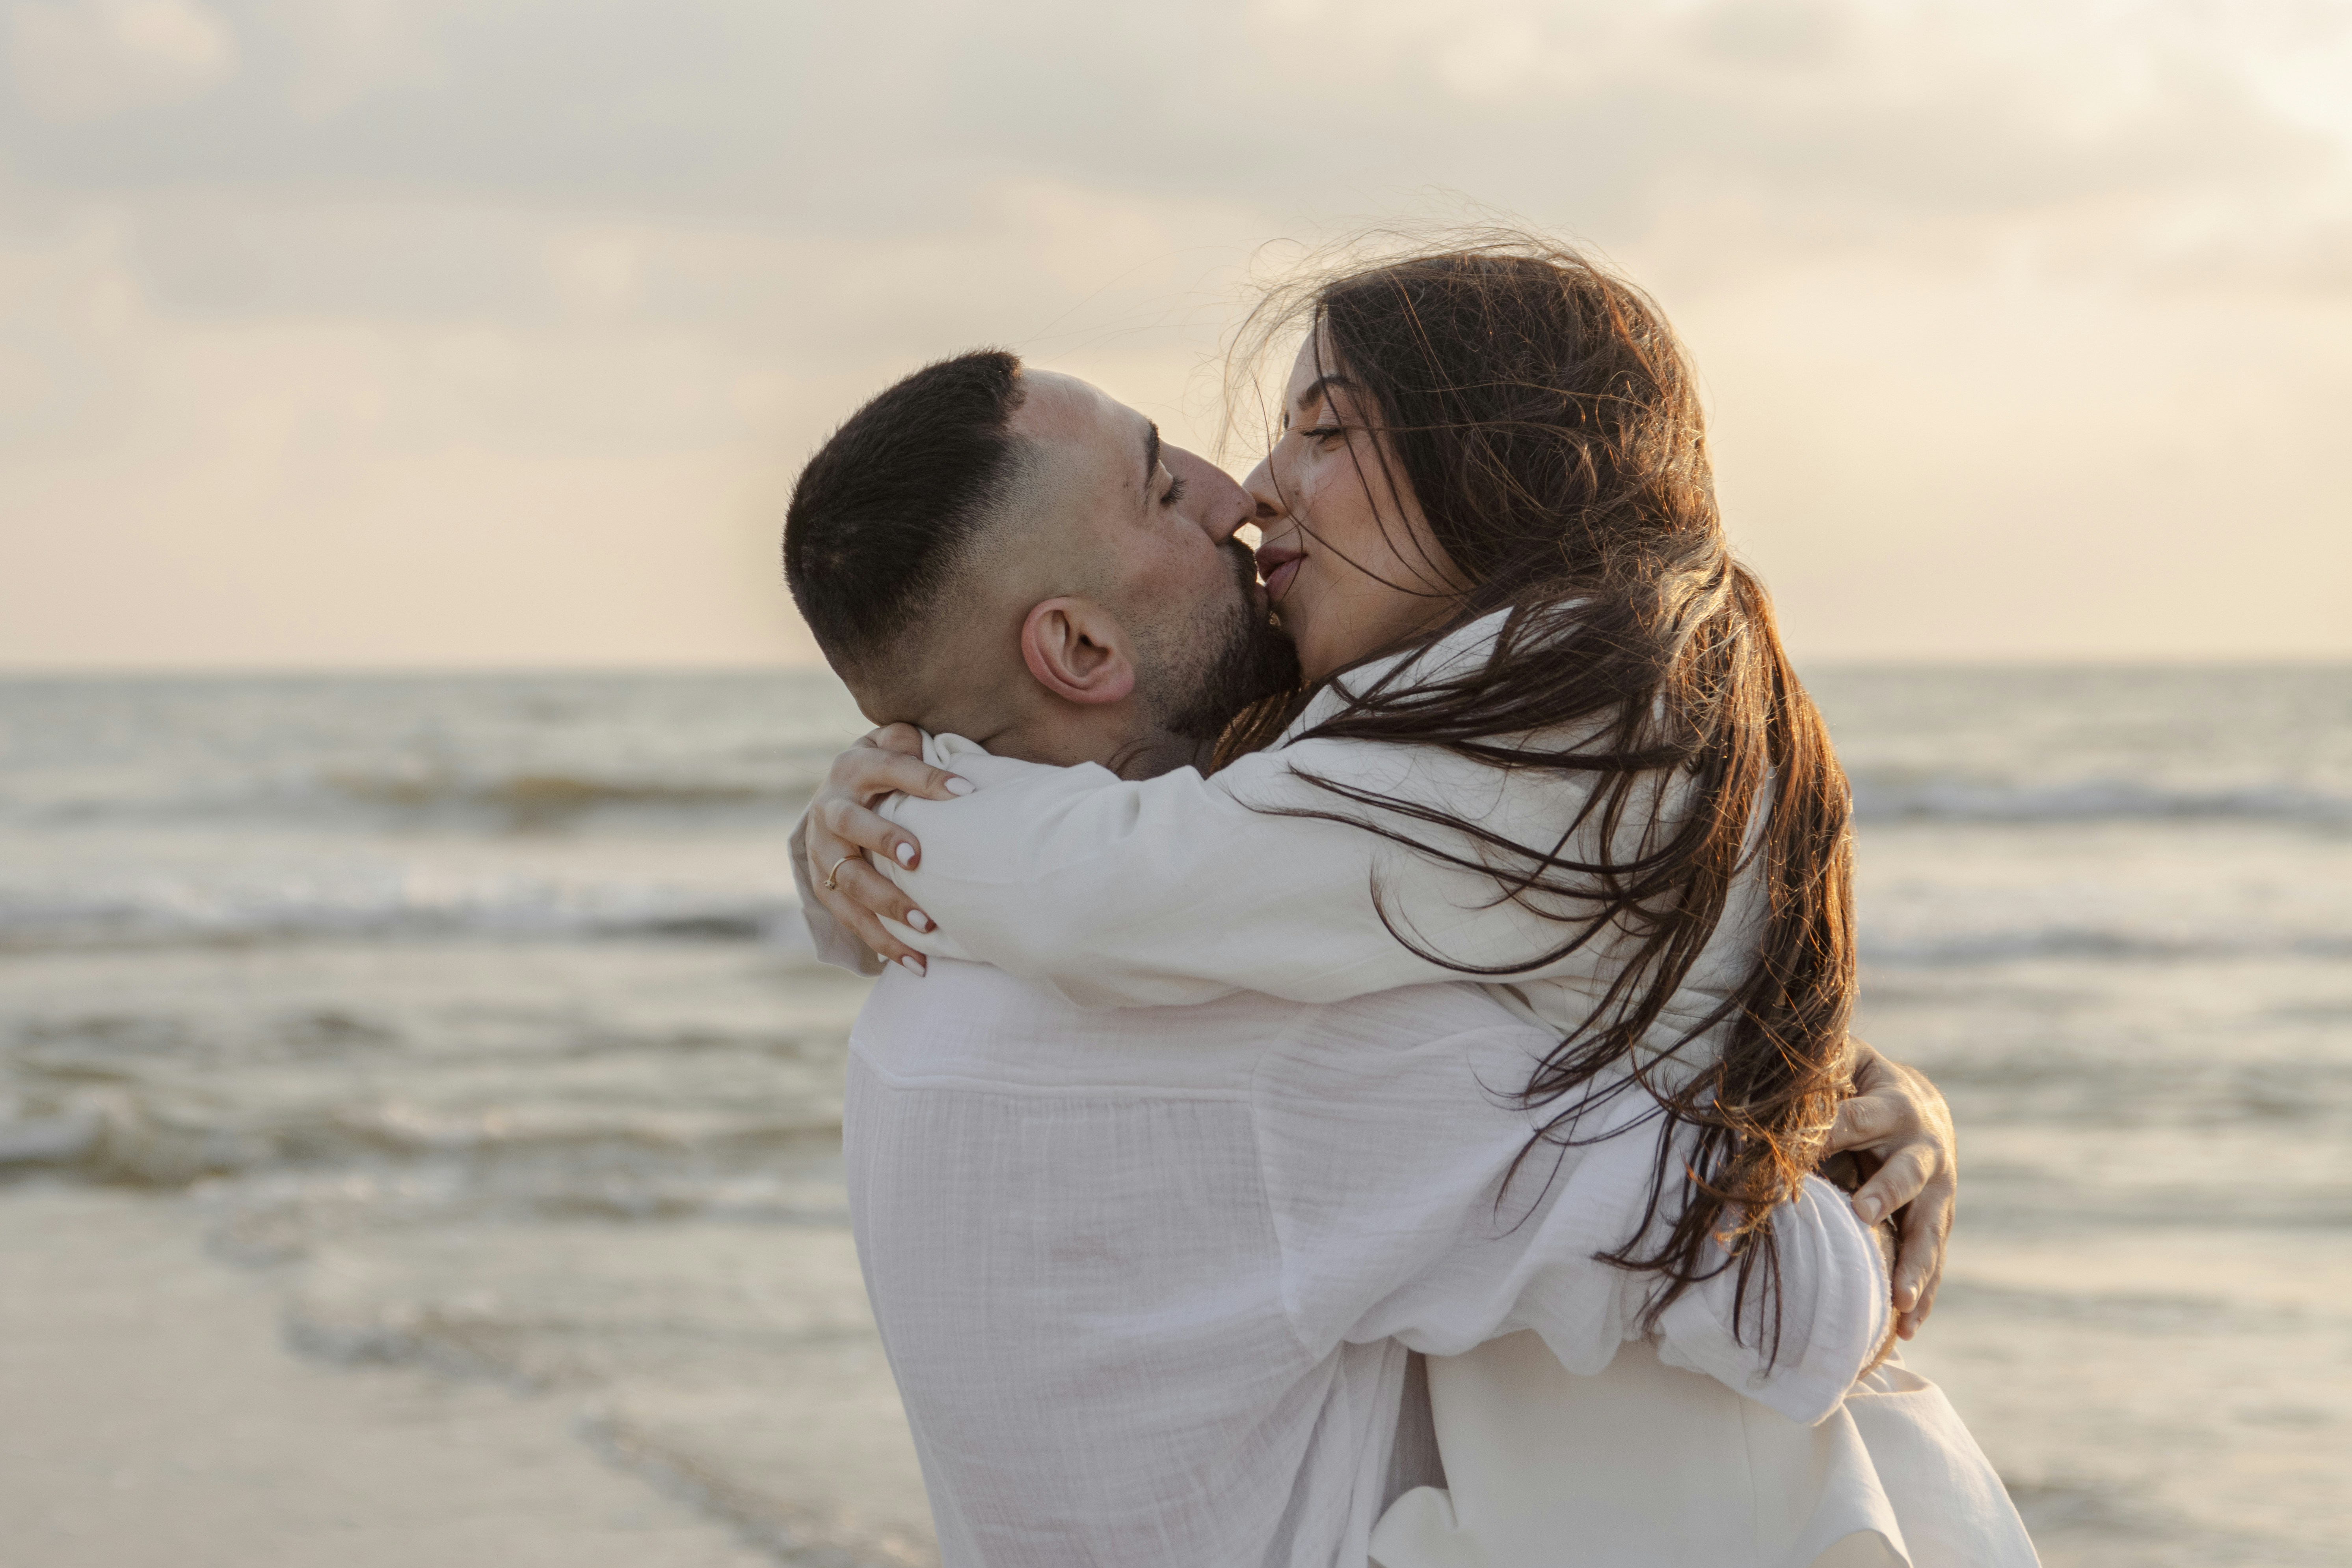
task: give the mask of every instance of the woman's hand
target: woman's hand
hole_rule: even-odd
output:
[[[922,762],[920,731],[907,724],[893,724],[873,731],[835,759],[804,817],[804,849],[811,892],[822,907],[887,962],[898,962],[919,974],[925,970],[924,957],[894,939],[880,921],[886,916],[920,932],[931,930],[931,922],[894,883],[874,868],[867,855],[885,855],[909,869],[919,863],[919,843],[871,809],[884,796],[898,792],[940,801],[972,792],[971,782]]]
[[[1891,1273],[1898,1334],[1911,1339],[1929,1315],[1941,1279],[1957,1194],[1957,1137],[1950,1113],[1942,1095],[1924,1075],[1889,1060],[1856,1038],[1855,1094],[1842,1103],[1825,1147],[1825,1159],[1851,1150],[1866,1156],[1877,1168],[1852,1196],[1856,1214],[1869,1226],[1895,1215],[1901,1229],[1900,1251]]]

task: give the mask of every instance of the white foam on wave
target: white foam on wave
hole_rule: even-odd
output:
[[[179,870],[88,866],[67,868],[64,875],[0,884],[0,943],[250,940],[308,937],[464,937],[501,940],[623,936],[665,936],[803,942],[796,900],[779,892],[620,882],[533,874],[347,861],[340,864],[233,865]]]
[[[822,670],[758,676],[524,677],[53,681],[0,681],[0,824],[97,826],[173,823],[224,828],[299,820],[348,826],[418,821],[490,831],[529,830],[607,814],[678,820],[788,812],[813,789],[834,753],[866,727],[845,693]]]
[[[2076,959],[2118,963],[2285,957],[2323,960],[2352,960],[2352,933],[2326,931],[2241,931],[2221,939],[2203,931],[2193,933],[2074,922],[2053,922],[2046,925],[1990,930],[1965,930],[1941,933],[1863,931],[1859,946],[1864,962],[1899,967],[1943,967],[2037,959]]]
[[[2352,796],[2280,784],[2231,788],[2169,787],[2147,781],[2095,778],[2063,783],[1997,781],[1955,776],[1917,778],[1856,773],[1852,780],[1856,817],[1864,823],[1916,820],[1991,823],[2239,821],[2324,826],[2352,826]]]

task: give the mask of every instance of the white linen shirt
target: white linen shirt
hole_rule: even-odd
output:
[[[1560,1036],[1583,1029],[1626,961],[1632,939],[1615,926],[1548,960],[1576,928],[1502,896],[1471,837],[1390,808],[1359,804],[1308,782],[1311,774],[1375,796],[1445,811],[1517,844],[1550,846],[1578,816],[1587,786],[1553,771],[1507,770],[1432,746],[1343,739],[1288,739],[1206,776],[1190,766],[1145,780],[1123,780],[1097,764],[1055,767],[993,756],[961,736],[927,736],[925,758],[982,787],[950,802],[893,795],[878,808],[922,843],[918,868],[881,865],[936,924],[927,934],[891,924],[892,934],[919,952],[985,961],[1088,1007],[1160,1005],[1202,1001],[1246,990],[1312,1004],[1341,1000],[1402,985],[1466,978],[1427,954],[1497,973],[1489,989],[1516,1014]],[[1650,1036],[1651,1048],[1667,1050],[1743,983],[1754,961],[1763,897],[1757,876],[1740,875],[1717,928]],[[1341,679],[1360,689],[1386,676],[1406,689],[1487,658],[1506,617],[1498,612],[1415,653],[1366,666]],[[1663,777],[1649,783],[1609,852],[1620,864],[1675,816],[1686,787]],[[1597,824],[1571,833],[1559,855],[1586,862],[1601,858]],[[1289,729],[1294,736],[1336,711],[1344,694],[1327,688]],[[1451,865],[1355,824],[1370,821],[1469,865]],[[1699,1040],[1676,1056],[1677,1077],[1704,1065],[1714,1042]],[[855,963],[863,945],[836,930],[832,954]],[[1553,897],[1549,912],[1576,916],[1579,905]],[[1336,811],[1349,822],[1286,815]]]
[[[893,968],[873,992],[853,1031],[844,1135],[853,1218],[871,1299],[920,1455],[947,1568],[1362,1563],[1381,1504],[1409,1349],[1443,1356],[1531,1328],[1570,1370],[1600,1372],[1634,1330],[1654,1279],[1593,1261],[1637,1232],[1654,1141],[1633,1135],[1563,1152],[1504,1186],[1534,1123],[1507,1096],[1551,1041],[1470,984],[1423,984],[1321,1007],[1241,993],[1192,1006],[1087,1010],[988,966],[941,957],[925,979]],[[1816,1182],[1779,1219],[1785,1299],[1778,1362],[1766,1374],[1752,1320],[1736,1343],[1730,1273],[1692,1289],[1662,1318],[1657,1353],[1809,1422],[1833,1409],[1888,1329],[1887,1284],[1874,1247],[1839,1194]]]

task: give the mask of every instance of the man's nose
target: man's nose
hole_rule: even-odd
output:
[[[1163,460],[1186,488],[1188,500],[1198,504],[1187,507],[1213,543],[1222,546],[1244,525],[1252,521],[1253,500],[1249,494],[1222,469],[1198,455],[1178,448],[1163,448]]]

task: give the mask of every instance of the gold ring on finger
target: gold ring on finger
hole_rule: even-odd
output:
[[[853,851],[835,861],[830,870],[823,885],[826,890],[837,890],[837,875],[842,867],[856,857],[856,852]]]

